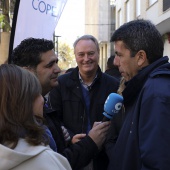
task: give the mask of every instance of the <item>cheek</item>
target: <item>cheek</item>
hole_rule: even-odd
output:
[[[83,59],[79,58],[76,58],[76,61],[78,65],[83,62]]]
[[[123,70],[126,66],[127,65],[125,61],[121,60],[119,60],[119,63],[122,69],[123,67]]]
[[[42,84],[45,82],[49,81],[50,77],[51,77],[52,73],[47,73],[49,74],[45,73],[40,77],[39,81],[40,80],[41,83],[42,81]]]
[[[115,56],[114,61],[113,59],[113,63],[115,66],[119,66],[120,61],[119,57]]]
[[[35,115],[43,116],[43,112],[44,100],[42,96],[39,96],[35,101],[33,104],[33,111]]]
[[[131,65],[131,61],[123,59],[121,60],[120,61],[121,65],[124,67],[129,67]]]
[[[41,116],[43,116],[43,106],[44,106],[42,102],[36,107],[39,107],[37,111],[37,115],[38,114]]]
[[[43,81],[46,76],[46,74],[40,73],[42,74],[37,74],[37,77],[41,84],[42,84]]]
[[[94,58],[95,62],[96,60],[98,64],[99,58],[99,56],[97,56]]]

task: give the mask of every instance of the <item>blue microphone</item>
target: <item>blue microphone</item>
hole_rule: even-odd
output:
[[[114,115],[120,111],[123,104],[123,97],[120,95],[116,93],[111,93],[107,98],[104,105],[104,111],[103,113],[104,117],[102,121],[105,122],[103,121],[107,121],[111,120]]]

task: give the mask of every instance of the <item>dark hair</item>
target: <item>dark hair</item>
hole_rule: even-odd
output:
[[[118,79],[119,81],[121,77],[121,75],[119,71],[118,67],[113,64],[113,61],[115,57],[114,55],[113,55],[109,57],[107,61],[107,67],[105,71],[105,73],[110,75]]]
[[[113,61],[115,56],[113,55],[109,57],[107,61],[107,69],[115,68],[115,64],[114,66]],[[117,67],[116,66],[116,68],[117,68]]]
[[[48,143],[48,137],[46,137],[43,125],[42,123],[38,122],[33,112],[33,103],[37,97],[41,94],[41,86],[38,80],[34,74],[27,70],[15,65],[9,64],[2,64],[0,67],[0,124],[0,143],[4,145],[9,145],[12,149],[17,145],[19,138],[24,138],[29,144],[34,145],[38,145],[43,143],[46,144]]]
[[[131,53],[131,57],[134,57],[136,53],[140,50],[144,50],[146,53],[149,63],[151,63],[155,61],[163,56],[164,44],[161,35],[157,29],[156,29],[155,25],[150,22],[152,21],[141,19],[137,19],[124,24],[117,29],[113,34],[111,38],[111,42],[120,41],[118,40],[123,41],[123,42],[128,50],[129,49]]]
[[[53,49],[54,47],[54,45],[52,41],[50,40],[34,38],[26,38],[28,39],[24,39],[13,51],[11,55],[11,57],[12,63],[22,67],[27,67],[36,68],[37,66],[41,61],[41,54],[48,51]]]

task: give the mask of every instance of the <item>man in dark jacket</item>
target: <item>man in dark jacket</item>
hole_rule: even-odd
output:
[[[121,75],[118,69],[118,67],[113,64],[113,63],[115,56],[113,55],[109,57],[107,61],[107,66],[105,72],[105,73],[110,75],[116,78],[120,81],[121,79]]]
[[[49,101],[53,108],[57,113],[56,115],[63,124],[68,131],[71,137],[78,133],[88,133],[92,126],[95,121],[102,121],[104,109],[103,109],[105,101],[109,94],[113,92],[117,92],[119,82],[117,79],[110,76],[102,72],[98,64],[99,60],[99,46],[98,42],[94,36],[88,35],[84,35],[76,40],[74,44],[74,52],[76,60],[78,66],[74,70],[69,73],[59,76],[58,81],[58,86],[53,89],[50,93]],[[98,154],[97,154],[89,166],[91,168],[95,170],[103,170],[107,169],[108,164],[108,160],[107,156],[102,148]]]
[[[42,94],[46,99],[46,94],[53,88],[56,86],[58,82],[57,79],[60,72],[60,68],[58,66],[58,57],[53,50],[54,48],[53,42],[49,40],[33,38],[29,38],[24,40],[13,50],[12,57],[12,63],[22,67],[31,71],[36,75],[39,80],[42,87]],[[109,127],[109,123],[107,122],[101,123],[96,121],[93,128],[89,131],[88,135],[78,142],[68,147],[65,146],[65,142],[62,131],[60,123],[55,115],[55,110],[52,109],[50,105],[45,102],[44,109],[44,116],[50,131],[47,132],[50,137],[50,142],[51,146],[55,151],[55,144],[57,145],[57,151],[65,156],[68,160],[72,168],[76,170],[88,164],[97,152],[98,154],[98,150],[104,141],[107,131]],[[53,143],[52,137],[56,141]],[[49,135],[51,131],[52,135]]]
[[[168,62],[168,57],[162,57],[163,55],[164,44],[160,34],[154,25],[149,21],[140,19],[126,23],[116,30],[111,37],[111,41],[114,42],[115,48],[115,57],[114,64],[118,67],[121,74],[126,81],[125,86],[126,86],[123,92],[125,111],[125,119],[115,146],[110,157],[109,170],[144,170],[159,169],[166,170],[170,169],[170,149],[169,145],[170,141],[170,65]]]

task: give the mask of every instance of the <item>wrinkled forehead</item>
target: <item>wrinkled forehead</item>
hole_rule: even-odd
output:
[[[74,52],[80,52],[86,49],[86,50],[91,51],[98,51],[99,53],[99,48],[95,43],[95,42],[90,39],[82,39],[84,40],[79,40],[76,45],[74,49]]]

